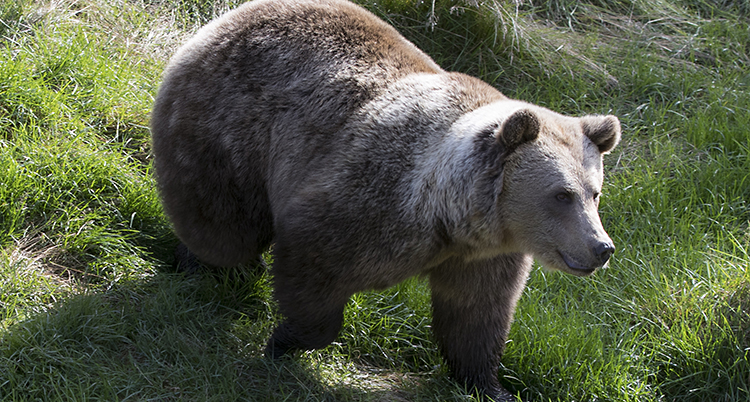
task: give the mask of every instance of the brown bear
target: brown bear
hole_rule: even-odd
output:
[[[603,228],[597,211],[603,178],[602,155],[613,149],[620,139],[620,124],[616,116],[567,117],[535,105],[510,99],[477,78],[445,71],[390,26],[362,8],[343,0],[259,0],[248,3],[208,24],[175,54],[166,70],[153,110],[152,127],[156,177],[164,206],[178,237],[199,260],[212,266],[229,266],[253,261],[273,243],[275,296],[284,319],[268,342],[266,354],[274,358],[291,351],[321,348],[332,342],[341,328],[344,306],[354,292],[388,287],[418,274],[430,278],[434,337],[454,378],[486,396],[500,400],[513,398],[499,384],[497,371],[516,303],[523,289],[534,257],[546,267],[584,277],[605,264],[615,248]]]

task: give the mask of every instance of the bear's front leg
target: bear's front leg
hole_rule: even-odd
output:
[[[299,317],[287,318],[275,329],[273,334],[269,340],[265,352],[266,357],[275,359],[297,350],[310,350],[322,348],[330,344],[338,334],[341,327],[343,316],[343,310],[337,311],[326,314],[320,314],[315,317],[306,317],[304,320]]]
[[[524,287],[532,262],[531,257],[519,254],[509,254],[492,259],[466,262],[453,258],[430,271],[429,276],[432,294],[433,320],[432,325],[436,340],[454,378],[467,386],[468,390],[476,390],[486,399],[498,401],[516,401],[514,397],[499,384],[497,372],[515,307]]]
[[[284,319],[274,331],[268,342],[265,353],[267,357],[277,358],[297,350],[310,350],[324,348],[335,339],[342,326],[344,308],[351,294],[340,281],[336,281],[334,276],[322,274],[320,266],[312,266],[312,261],[294,256],[287,256],[284,247],[277,247],[273,268],[275,296]]]

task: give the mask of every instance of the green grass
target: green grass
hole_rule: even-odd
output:
[[[217,400],[374,400],[419,401],[472,400],[449,379],[430,335],[429,289],[417,278],[389,290],[355,295],[346,311],[344,330],[332,346],[275,364],[261,357],[264,343],[278,319],[266,271],[244,268],[217,275],[185,277],[169,270],[176,241],[161,210],[151,174],[148,116],[164,65],[179,44],[205,22],[238,3],[180,0],[106,2],[97,0],[43,2],[0,0],[0,400]],[[600,215],[619,249],[609,267],[586,279],[535,269],[519,305],[499,374],[505,387],[532,401],[744,401],[750,399],[750,209],[750,10],[746,2],[685,0],[613,1],[475,2],[386,0],[360,2],[394,25],[446,68],[477,75],[509,95],[571,114],[617,113],[625,132],[621,146],[606,159],[607,173]]]

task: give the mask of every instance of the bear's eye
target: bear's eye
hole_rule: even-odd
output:
[[[561,192],[557,194],[556,194],[555,198],[560,202],[564,203],[568,203],[572,202],[572,195],[568,192]]]
[[[599,201],[601,194],[602,193],[596,192],[593,194],[593,198],[595,201]]]

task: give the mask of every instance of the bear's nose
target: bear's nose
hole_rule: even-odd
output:
[[[615,251],[615,248],[612,242],[602,242],[597,245],[594,250],[595,255],[598,257],[602,265],[604,265]]]

